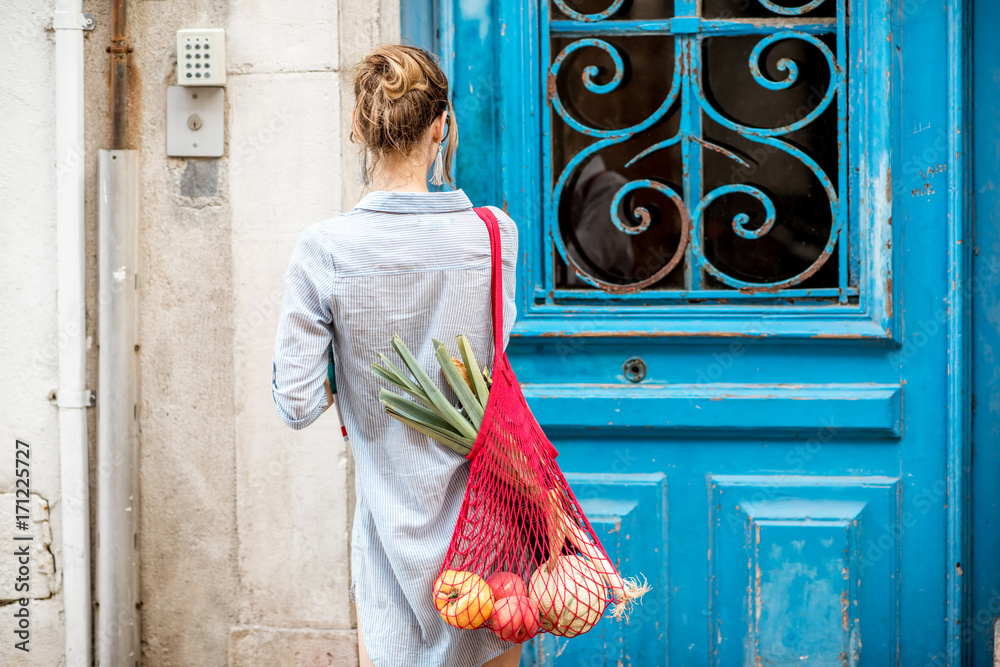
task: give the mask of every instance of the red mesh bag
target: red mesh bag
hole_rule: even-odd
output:
[[[454,534],[434,586],[435,603],[446,621],[459,628],[472,629],[486,625],[505,641],[520,643],[543,631],[569,638],[586,632],[596,624],[612,601],[617,615],[647,589],[620,578],[556,462],[557,453],[529,409],[503,348],[501,247],[497,220],[487,208],[475,208],[490,232],[492,260],[492,311],[495,349],[491,384],[483,421],[468,457],[471,462],[467,487]]]

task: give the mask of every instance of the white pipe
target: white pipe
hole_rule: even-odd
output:
[[[57,27],[55,31],[56,183],[57,217],[57,284],[59,384],[57,393],[60,433],[62,544],[62,584],[65,626],[65,654],[67,667],[89,666],[91,662],[91,604],[88,443],[87,414],[89,395],[85,388],[86,356],[85,307],[84,182],[83,34],[81,29]],[[82,0],[55,0],[55,11],[82,13]]]

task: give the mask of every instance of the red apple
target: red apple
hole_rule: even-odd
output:
[[[451,570],[446,570],[436,580],[433,589],[435,603],[440,613],[446,622],[461,629],[474,629],[484,625],[491,615],[494,603],[489,586],[477,575],[471,572]]]
[[[523,580],[515,574],[508,572],[498,571],[492,575],[487,579],[487,583],[492,591],[493,595],[495,601],[504,598],[512,596],[528,596],[527,588]]]
[[[528,597],[520,595],[504,597],[496,602],[490,622],[490,627],[496,635],[505,641],[515,643],[522,643],[534,637],[540,631],[539,611],[537,603]]]

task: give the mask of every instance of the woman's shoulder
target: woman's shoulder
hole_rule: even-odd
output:
[[[346,241],[350,241],[352,228],[356,226],[352,224],[352,217],[356,216],[358,208],[328,217],[312,223],[300,230],[296,246],[297,254],[323,255],[325,265],[337,266],[337,250],[344,247]]]
[[[516,265],[518,254],[518,229],[516,223],[504,210],[499,207],[489,205],[485,206],[494,214],[497,219],[503,251],[502,257],[506,269],[513,269]]]
[[[302,234],[311,236],[315,238],[332,252],[336,248],[346,243],[350,244],[354,237],[361,235],[366,226],[365,211],[361,209],[356,208],[320,220],[311,224],[303,230]]]
[[[497,219],[501,234],[501,237],[507,236],[514,239],[515,243],[518,235],[518,229],[515,222],[502,208],[491,205],[484,206],[492,211]]]

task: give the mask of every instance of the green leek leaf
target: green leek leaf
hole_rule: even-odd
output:
[[[441,391],[433,382],[398,335],[393,335],[390,343],[403,360],[410,371],[442,417],[452,425],[460,433],[469,438],[476,439],[477,430],[448,400]]]
[[[448,447],[462,456],[466,456],[471,452],[471,448],[456,440],[434,429],[419,422],[410,419],[402,415],[387,407],[386,411],[390,416],[422,433]]]
[[[436,346],[435,351],[439,363],[449,384],[465,409],[477,431],[481,425],[484,414],[483,407],[461,375],[455,365],[450,354],[440,341],[432,339],[432,343]]]
[[[435,413],[418,404],[408,400],[384,388],[379,393],[379,401],[384,405],[414,420],[449,433],[456,439],[463,439],[461,435],[455,432],[454,428],[445,420]]]
[[[436,416],[440,417],[433,404],[424,392],[414,383],[405,378],[401,378],[393,372],[373,363],[372,368],[373,374],[387,381],[398,388],[408,393],[434,412]]]
[[[456,341],[458,345],[468,375],[472,383],[477,398],[485,411],[487,405],[489,392],[469,342],[466,336],[463,334],[456,337]]]

